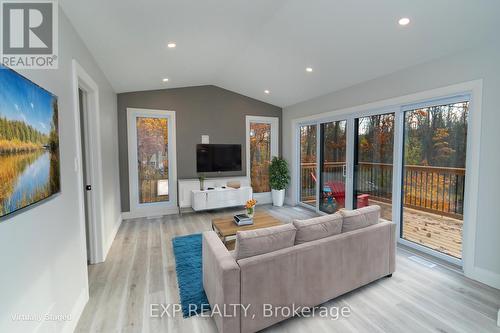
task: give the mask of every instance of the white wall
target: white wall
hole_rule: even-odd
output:
[[[291,164],[292,148],[292,120],[306,116],[365,104],[477,79],[483,79],[483,91],[479,182],[478,217],[476,235],[475,261],[476,271],[483,281],[499,288],[500,284],[500,206],[498,202],[500,185],[500,157],[498,145],[500,140],[500,49],[498,45],[486,46],[480,49],[465,51],[459,54],[430,62],[407,69],[314,99],[284,108],[283,113],[283,155]],[[295,185],[295,178],[287,194],[287,201],[293,203]]]
[[[29,332],[37,330],[41,332],[52,332],[71,330],[75,324],[88,296],[86,254],[82,252],[82,239],[77,194],[81,189],[77,188],[77,175],[74,170],[74,159],[76,155],[76,142],[74,120],[71,61],[75,58],[99,86],[103,168],[104,189],[105,241],[104,248],[108,249],[120,217],[117,136],[117,116],[116,95],[105,77],[60,8],[59,13],[59,70],[35,70],[21,71],[22,74],[59,97],[59,115],[62,191],[60,195],[45,203],[1,223],[0,230],[0,332]],[[48,313],[56,314],[73,314],[73,321],[63,323],[13,322],[10,316],[14,314],[34,315]]]

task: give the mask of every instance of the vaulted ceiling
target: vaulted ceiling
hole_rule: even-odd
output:
[[[159,89],[212,84],[280,106],[286,106],[428,61],[489,42],[499,42],[500,20],[500,1],[494,0],[225,0],[84,0],[59,0],[61,6],[117,92]],[[400,26],[397,21],[402,17],[408,17],[412,21],[406,26]],[[168,42],[176,42],[176,48],[167,48]],[[311,67],[313,72],[306,72],[306,67]]]

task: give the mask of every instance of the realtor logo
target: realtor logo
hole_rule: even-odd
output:
[[[10,68],[23,69],[53,69],[57,68],[57,44],[58,40],[57,35],[57,23],[58,5],[56,0],[43,0],[21,1],[1,1],[2,34],[1,51],[2,63]]]

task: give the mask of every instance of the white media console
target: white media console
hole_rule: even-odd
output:
[[[205,190],[200,191],[200,183],[198,179],[187,179],[178,181],[179,197],[179,205],[180,209],[191,208],[196,211],[198,211],[239,206],[244,206],[247,200],[251,199],[253,192],[247,177],[226,177],[222,178],[209,178],[204,181],[204,186]],[[226,186],[228,181],[239,181],[242,186],[238,189],[230,188]],[[209,187],[213,189],[208,190]]]

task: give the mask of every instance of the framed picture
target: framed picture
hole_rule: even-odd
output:
[[[60,192],[60,168],[57,97],[9,68],[0,65],[0,221],[31,206],[47,199]]]

